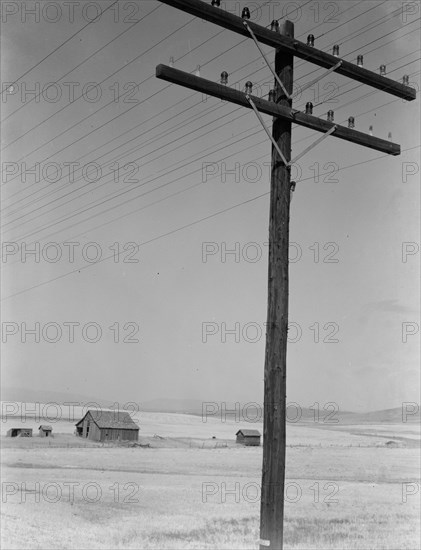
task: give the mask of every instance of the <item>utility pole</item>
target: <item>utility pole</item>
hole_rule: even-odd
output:
[[[283,550],[283,525],[286,437],[286,371],[288,312],[288,266],[290,202],[291,194],[290,165],[330,135],[351,142],[392,155],[400,155],[400,146],[396,143],[354,130],[354,117],[349,118],[347,127],[334,124],[332,110],[326,121],[312,115],[312,104],[307,104],[305,113],[292,108],[293,90],[293,58],[296,56],[316,65],[328,69],[327,73],[307,84],[306,89],[333,71],[403,99],[412,100],[416,98],[416,90],[408,85],[408,76],[403,76],[403,84],[385,77],[385,66],[377,74],[362,67],[362,55],[355,64],[339,58],[339,46],[335,46],[333,55],[314,48],[314,37],[310,34],[306,44],[294,39],[294,25],[288,20],[279,26],[276,21],[272,22],[271,30],[247,20],[251,17],[247,9],[243,10],[242,18],[221,9],[219,0],[206,3],[200,0],[159,0],[164,3],[230,30],[253,40],[275,77],[275,88],[269,101],[251,95],[251,83],[247,83],[245,93],[227,86],[227,73],[221,73],[221,84],[163,65],[156,66],[156,77],[254,110],[272,143],[271,189],[270,200],[267,328],[264,377],[264,424],[260,532],[260,549]],[[324,135],[291,161],[291,128],[292,122],[317,131]],[[261,42],[275,48],[275,69],[270,63],[260,46]],[[272,133],[267,129],[260,112],[274,116]]]
[[[261,495],[260,535],[261,543],[269,542],[271,548],[282,549],[286,443],[286,369],[288,317],[289,271],[289,226],[291,187],[290,176],[290,167],[285,165],[274,146],[272,146],[269,237],[268,300],[265,365],[264,372],[264,412],[263,457]],[[293,83],[293,56],[277,49],[275,56],[275,71],[288,93],[292,95]],[[291,158],[291,122],[276,117],[273,122],[272,135],[288,163]],[[292,100],[288,99],[275,78],[275,102],[291,109]],[[294,24],[286,20],[280,27],[280,33],[293,38],[294,34]]]

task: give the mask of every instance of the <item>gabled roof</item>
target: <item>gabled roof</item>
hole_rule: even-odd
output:
[[[99,410],[93,409],[95,410],[89,410],[85,415],[76,425],[77,427],[89,413],[92,419],[99,428],[111,428],[116,429],[137,430],[141,429],[133,420],[128,412],[118,411]]]
[[[241,433],[244,436],[258,436],[260,437],[261,435],[259,431],[254,429],[241,429],[235,434],[237,435]]]
[[[42,429],[44,431],[52,431],[52,426],[48,425],[40,425],[38,429]]]

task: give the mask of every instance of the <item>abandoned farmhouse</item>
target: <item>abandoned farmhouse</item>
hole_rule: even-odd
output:
[[[52,426],[48,425],[40,425],[39,428],[39,437],[52,437]]]
[[[137,441],[139,434],[139,426],[133,420],[128,412],[117,411],[89,410],[81,420],[76,425],[76,434],[81,437],[87,438],[94,441],[121,441],[126,440]]]
[[[7,431],[7,437],[32,437],[32,432],[34,431],[30,428],[12,428]]]
[[[261,435],[259,431],[254,429],[241,429],[236,434],[236,442],[243,445],[248,446],[260,446]]]

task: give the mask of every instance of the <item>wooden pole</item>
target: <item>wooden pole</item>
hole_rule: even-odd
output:
[[[290,169],[285,167],[276,149],[272,147],[271,193],[270,198],[269,247],[268,298],[266,345],[264,380],[264,428],[260,531],[260,549],[281,550],[283,545],[283,530],[286,430],[286,365],[288,318],[288,263],[289,241],[290,189]],[[293,87],[293,56],[277,50],[275,56],[275,69],[287,92],[291,95]],[[273,136],[287,161],[291,159],[291,122],[277,118],[273,123]],[[287,99],[279,85],[275,80],[276,102],[291,108],[292,101]],[[286,20],[280,26],[280,33],[291,38],[294,36],[294,24]]]
[[[264,426],[260,534],[260,549],[282,550],[283,542],[285,466],[286,448],[286,369],[288,318],[288,281],[289,221],[291,188],[290,170],[282,161],[276,147],[272,146],[271,196],[270,203],[268,298],[264,385]],[[244,24],[243,19],[199,0],[159,0],[164,3],[243,35],[256,37],[259,42],[276,48],[275,61],[275,71],[289,96],[293,92],[293,57],[297,56],[319,66],[334,70],[338,73],[396,96],[410,100],[416,97],[415,89],[383,77],[344,60],[338,65],[338,58],[294,39],[294,26],[289,20],[281,24],[279,33],[248,21],[252,34]],[[334,127],[333,136],[394,155],[400,154],[400,146],[344,127],[292,109],[292,101],[288,99],[275,79],[276,103],[245,94],[234,89],[160,64],[156,69],[156,77],[250,108],[255,108],[260,112],[274,116],[272,135],[287,162],[291,161],[291,122],[322,132],[328,132]]]

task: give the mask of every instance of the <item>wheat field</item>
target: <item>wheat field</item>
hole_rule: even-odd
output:
[[[86,549],[201,549],[258,549],[260,480],[262,449],[235,445],[234,434],[240,426],[234,422],[202,422],[201,418],[187,415],[145,413],[141,418],[141,443],[144,447],[92,443],[73,436],[74,424],[63,420],[53,425],[54,439],[2,437],[2,548],[7,549]],[[285,549],[351,549],[355,550],[410,549],[419,547],[419,434],[415,425],[407,429],[407,437],[402,438],[402,426],[377,427],[373,426],[351,426],[338,429],[312,424],[303,426],[288,426],[285,507]],[[395,445],[386,444],[394,437]]]

